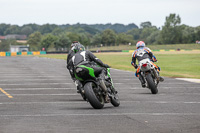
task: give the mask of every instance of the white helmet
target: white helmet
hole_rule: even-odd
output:
[[[138,41],[136,44],[136,48],[138,49],[140,47],[145,47],[145,43],[142,41]]]

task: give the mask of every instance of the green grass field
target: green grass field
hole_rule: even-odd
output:
[[[200,52],[198,51],[187,51],[183,52],[179,51],[169,52],[154,52],[154,55],[157,57],[158,61],[156,64],[160,67],[161,67],[161,72],[159,73],[163,76],[170,77],[177,77],[192,78],[196,78],[200,79]],[[113,68],[124,70],[132,71],[135,72],[135,71],[134,67],[131,66],[131,62],[132,56],[131,58],[131,53],[125,53],[119,52],[121,53],[95,53],[95,55],[105,63],[109,65]],[[66,61],[67,55],[40,55],[40,57],[46,57],[50,58],[65,59]]]

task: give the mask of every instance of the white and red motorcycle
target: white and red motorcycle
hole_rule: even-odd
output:
[[[160,78],[155,66],[154,65],[150,60],[151,59],[144,59],[140,61],[139,64],[140,69],[141,73],[141,76],[145,77],[144,78],[145,83],[147,88],[149,88],[151,90],[152,94],[157,94],[158,92],[157,86],[158,86],[159,81],[163,80],[162,81],[165,79],[160,79]]]

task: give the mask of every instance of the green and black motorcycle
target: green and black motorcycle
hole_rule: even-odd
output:
[[[82,86],[80,88],[79,86],[80,92],[81,96],[82,94],[83,99],[89,102],[94,109],[99,109],[103,108],[105,103],[107,103],[106,100],[106,94],[103,88],[101,88],[100,83],[100,79],[102,82],[102,79],[99,78],[99,75],[95,75],[94,70],[93,68],[85,66],[86,65],[79,65],[79,66],[75,68],[75,75],[76,79],[80,81]],[[109,68],[104,68],[107,69],[106,74],[108,75],[105,75],[103,80],[106,86],[107,87],[108,95],[110,99],[111,104],[115,107],[118,107],[120,104],[119,98],[117,92],[114,87],[111,77]]]

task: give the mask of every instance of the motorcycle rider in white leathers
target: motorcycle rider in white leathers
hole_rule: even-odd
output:
[[[136,48],[137,48],[132,54],[132,60],[131,65],[135,67],[136,70],[137,68],[135,75],[137,77],[138,77],[142,85],[142,87],[143,87],[147,86],[145,84],[144,78],[141,74],[140,69],[136,63],[136,59],[137,59],[139,63],[141,60],[149,58],[153,65],[154,65],[158,73],[159,76],[160,67],[159,67],[155,64],[152,62],[156,62],[157,60],[156,58],[148,47],[145,47],[145,43],[142,41],[138,41],[136,44]],[[159,77],[159,81],[162,81],[160,82],[164,81],[164,78],[160,76]]]

